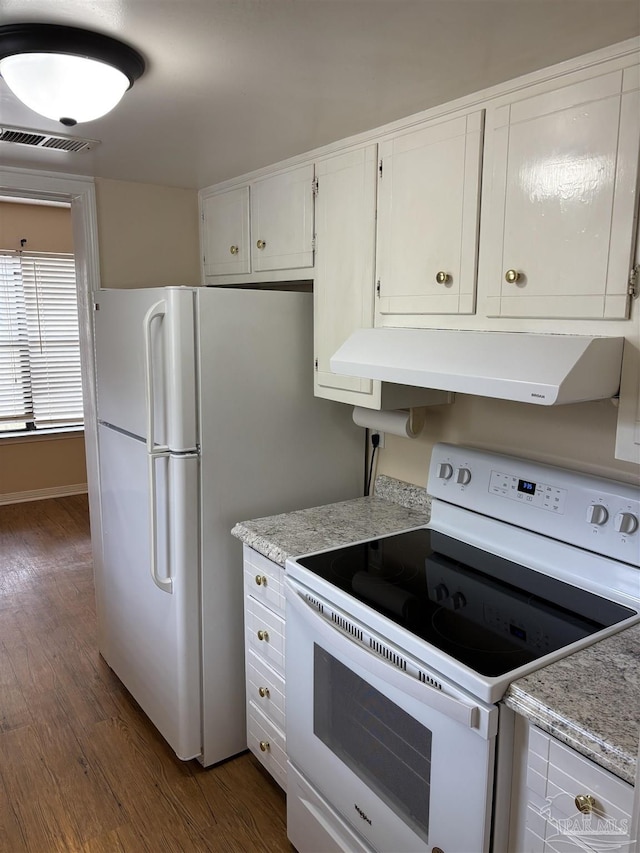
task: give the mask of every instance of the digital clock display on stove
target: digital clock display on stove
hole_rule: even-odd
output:
[[[537,484],[530,481],[519,479],[517,489],[520,492],[531,495],[535,494]]]

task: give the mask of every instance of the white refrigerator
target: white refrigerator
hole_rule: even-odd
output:
[[[96,299],[95,326],[102,536],[101,558],[95,562],[100,652],[181,760],[197,757],[206,767],[246,749],[243,643],[242,547],[229,530],[238,521],[360,496],[363,492],[365,432],[352,423],[350,407],[313,397],[312,294],[287,290],[170,287],[129,290],[101,290]]]

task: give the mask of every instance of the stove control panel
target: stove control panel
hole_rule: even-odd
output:
[[[551,466],[529,460],[440,442],[433,448],[427,491],[434,498],[595,552],[640,567],[640,491],[632,485]]]
[[[546,483],[524,480],[516,476],[498,471],[492,470],[490,476],[489,491],[495,494],[525,503],[530,503],[535,506],[559,514],[563,514],[567,490]]]

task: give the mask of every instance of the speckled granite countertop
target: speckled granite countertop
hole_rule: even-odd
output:
[[[640,730],[640,625],[635,625],[512,683],[504,699],[506,705],[524,716],[539,727],[629,783],[634,785]]]
[[[237,523],[231,531],[233,535],[258,552],[282,566],[287,558],[423,525],[429,521],[430,500],[424,489],[380,474],[375,483],[374,497],[366,497]]]

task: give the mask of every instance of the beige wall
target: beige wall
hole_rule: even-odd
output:
[[[28,437],[17,439],[0,439],[0,497],[25,492],[38,492],[42,490],[59,490],[63,492],[71,487],[82,487],[86,482],[86,472],[84,438],[83,434],[74,433],[53,437]],[[25,250],[69,253],[73,251],[71,221],[69,208],[15,203],[0,203],[0,248],[19,249],[21,239],[26,237]]]
[[[0,202],[0,249],[21,250],[20,240],[26,238],[26,242],[22,248],[27,251],[71,253],[73,249],[70,211],[68,207],[56,207],[40,205]]]
[[[614,459],[617,410],[610,400],[553,407],[547,407],[462,395],[458,395],[452,405],[427,408],[426,424],[420,436],[414,439],[385,436],[385,447],[380,453],[377,471],[425,487],[432,446],[438,441],[448,441],[526,457],[551,464],[588,471],[597,475],[638,483],[638,465]]]
[[[6,439],[0,442],[0,503],[3,496],[43,490],[58,491],[63,494],[78,487],[82,489],[86,483],[86,472],[84,434],[71,433],[42,438]]]
[[[96,179],[96,195],[101,278],[101,287],[138,287],[200,284],[198,209],[197,191],[138,183]]]

